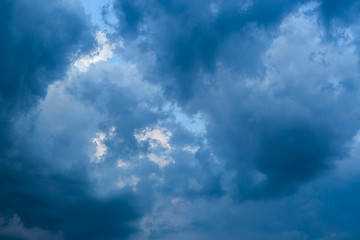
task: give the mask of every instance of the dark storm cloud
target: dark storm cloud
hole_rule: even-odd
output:
[[[326,178],[339,162],[352,154],[355,136],[360,128],[359,118],[358,30],[356,26],[359,4],[355,1],[321,1],[317,4],[306,0],[254,1],[159,0],[141,1],[114,0],[112,7],[105,5],[99,12],[116,33],[99,33],[99,48],[95,48],[93,27],[81,8],[72,1],[4,1],[0,3],[0,186],[0,239],[125,239],[131,236],[135,239],[353,239],[360,235],[355,224],[359,219],[356,209],[358,186],[355,180],[343,183],[349,187],[334,187],[332,177]],[[71,64],[79,54],[88,54],[80,70]],[[112,57],[112,50],[120,54],[107,62],[101,61]],[[191,123],[203,118],[204,129],[198,124]],[[322,178],[328,188],[318,184]],[[100,149],[99,159],[93,152]],[[325,33],[331,33],[331,42]]]
[[[138,33],[139,29],[139,26],[143,19],[143,14],[134,3],[133,1],[124,1],[122,2],[115,2],[114,7],[114,11],[115,9],[116,13],[120,19],[119,20],[120,23],[119,28],[120,32],[124,34],[129,37],[135,37]]]
[[[147,108],[144,104],[150,104],[154,107],[159,107],[163,104],[162,100],[157,94],[151,95],[151,91],[137,79],[127,79],[126,73],[114,66],[101,66],[92,68],[86,73],[76,77],[76,81],[69,85],[67,89],[76,99],[98,110],[103,115],[107,117],[100,128],[105,131],[109,130],[113,125],[116,129],[116,135],[113,140],[107,142],[110,149],[110,154],[114,154],[113,158],[130,155],[135,154],[138,147],[134,135],[136,129],[144,128],[148,125],[154,124],[159,119],[165,118],[168,116],[156,113]],[[123,86],[117,83],[118,80],[131,82],[131,86]],[[127,139],[125,141],[120,139]]]
[[[228,170],[236,172],[235,183],[240,198],[253,199],[275,198],[293,194],[303,184],[323,174],[333,166],[334,161],[342,159],[348,153],[347,145],[355,134],[359,126],[354,120],[357,115],[354,92],[357,88],[355,82],[357,72],[351,78],[343,74],[340,78],[339,84],[344,90],[339,97],[335,97],[337,89],[331,82],[331,74],[326,75],[322,72],[323,67],[328,66],[327,71],[338,68],[323,61],[322,66],[311,57],[320,58],[322,53],[329,57],[332,46],[324,44],[325,54],[311,45],[305,52],[309,51],[308,57],[301,58],[301,51],[296,51],[297,47],[307,46],[312,40],[312,36],[298,40],[296,36],[285,40],[294,43],[293,48],[283,49],[287,53],[284,61],[275,66],[264,62],[266,54],[280,33],[280,24],[286,22],[294,14],[300,14],[299,7],[311,3],[307,1],[258,1],[237,2],[185,1],[154,1],[151,5],[133,1],[127,9],[128,3],[120,0],[115,2],[114,8],[119,20],[119,33],[129,48],[141,49],[141,53],[124,49],[124,56],[133,62],[141,61],[142,53],[150,52],[156,56],[155,64],[142,68],[146,79],[161,85],[169,99],[177,101],[189,114],[199,111],[205,113],[208,118],[207,138],[212,150],[226,162]],[[357,15],[357,3],[353,1],[323,1],[303,15],[310,18],[323,19],[327,21],[315,21],[311,24],[318,26],[318,32],[326,28],[326,22],[342,20],[349,20],[348,16]],[[259,90],[268,77],[273,66],[277,73],[267,91]],[[286,75],[291,68],[299,69],[298,73]],[[301,61],[312,62],[305,67]],[[341,36],[337,36],[335,42],[340,40]],[[300,72],[310,72],[308,76]],[[309,70],[315,65],[320,67]],[[252,79],[254,85],[248,84]]]
[[[145,198],[144,203],[148,204],[155,193],[160,192],[165,195],[169,195],[193,197],[201,197],[205,196],[214,197],[222,196],[224,192],[221,187],[221,181],[219,174],[211,172],[214,166],[210,166],[213,159],[210,154],[201,143],[201,138],[194,135],[178,123],[173,122],[170,118],[174,117],[172,111],[164,112],[154,109],[162,109],[167,101],[162,96],[159,91],[150,88],[140,79],[126,79],[126,69],[118,65],[99,65],[90,69],[87,73],[77,76],[75,81],[69,85],[68,91],[80,101],[89,106],[95,107],[106,119],[100,127],[105,133],[113,126],[116,130],[116,135],[109,140],[105,141],[108,151],[105,160],[101,165],[107,172],[106,177],[109,185],[114,184],[114,178],[135,175],[141,180],[137,185],[137,194]],[[139,155],[146,155],[152,152],[152,148],[148,142],[140,144],[133,134],[150,127],[154,127],[158,125],[167,128],[172,134],[170,144],[174,150],[165,154],[173,158],[176,163],[167,165],[163,170],[159,166],[145,158],[139,159]],[[193,153],[181,149],[185,146],[193,145],[191,144],[202,146],[200,151]],[[115,166],[119,158],[130,165],[124,172]],[[153,178],[154,174],[164,178],[162,185],[157,183]],[[156,149],[155,154],[163,155],[160,149]],[[189,187],[189,183],[193,182],[195,187]],[[191,166],[194,162],[198,163],[197,167]],[[127,80],[132,85],[127,85]]]
[[[17,160],[12,159],[13,163],[7,168],[2,165],[1,180],[1,191],[4,197],[0,200],[0,210],[3,215],[11,217],[15,213],[19,216],[27,228],[39,227],[48,231],[54,234],[61,233],[65,239],[77,239],[81,238],[92,239],[109,239],[122,238],[128,235],[135,229],[130,224],[131,221],[136,220],[139,214],[129,202],[133,197],[122,194],[114,194],[110,197],[102,198],[94,196],[92,192],[90,182],[84,182],[85,177],[83,172],[71,171],[60,175],[44,173],[44,170],[38,168],[22,162],[29,159],[15,161]],[[23,165],[18,171],[14,170],[15,163]]]
[[[36,99],[44,96],[48,85],[52,82],[62,77],[72,57],[78,50],[86,52],[94,43],[89,24],[86,17],[75,12],[74,7],[65,2],[57,1],[52,4],[45,4],[39,1],[1,1],[1,27],[0,25],[1,37],[0,44],[1,58],[0,66],[2,74],[1,89],[1,104],[3,110],[11,110],[15,108],[25,109],[33,104]]]
[[[344,21],[348,23],[355,20],[356,21],[359,15],[360,11],[360,6],[358,1],[350,0],[338,1],[340,0],[329,0],[325,1],[322,1],[320,7],[320,11],[322,15],[325,24],[331,24],[331,21],[335,19],[336,20],[340,20]]]
[[[97,196],[87,168],[83,166],[89,157],[79,151],[72,155],[67,153],[80,146],[69,146],[70,137],[74,132],[61,133],[46,140],[47,136],[39,134],[37,138],[32,135],[36,126],[32,126],[23,133],[16,123],[28,117],[39,101],[45,97],[48,86],[55,81],[63,79],[70,64],[78,54],[87,54],[94,45],[94,30],[83,10],[77,3],[64,1],[0,1],[0,68],[1,72],[0,85],[0,190],[1,194],[0,207],[0,217],[10,218],[17,215],[26,229],[39,228],[52,234],[59,234],[65,239],[123,239],[136,229],[130,223],[141,215],[130,202],[136,198],[123,193],[114,193],[110,196]],[[20,229],[12,233],[1,232],[0,239],[33,239],[37,236],[21,236]],[[73,167],[62,167],[64,162]],[[36,118],[29,121],[36,122]]]
[[[309,1],[227,1],[198,1],[194,2],[186,1],[152,1],[151,4],[138,1],[130,1],[115,0],[114,4],[115,14],[118,18],[118,31],[123,38],[133,41],[138,37],[142,37],[137,47],[144,52],[149,51],[155,53],[157,58],[156,63],[155,76],[146,77],[152,81],[159,82],[165,86],[168,95],[184,102],[192,97],[197,88],[208,88],[208,82],[204,82],[199,75],[206,73],[214,73],[219,63],[246,74],[256,75],[262,71],[261,55],[268,48],[271,41],[277,33],[277,28],[287,15],[295,11],[303,4],[309,3]],[[332,20],[355,20],[358,14],[359,4],[355,1],[319,1],[320,7],[316,11],[328,22]]]
[[[155,51],[157,59],[155,76],[149,78],[153,81],[157,82],[161,81],[166,87],[167,94],[181,101],[186,101],[192,97],[196,88],[207,88],[207,83],[198,78],[198,74],[205,73],[213,73],[216,68],[216,64],[220,61],[239,71],[247,71],[250,67],[254,72],[259,71],[260,51],[267,46],[258,35],[265,34],[273,34],[263,30],[277,25],[287,13],[291,11],[302,2],[290,1],[253,1],[248,6],[246,1],[240,2],[231,1],[227,2],[198,1],[194,2],[186,1],[154,1],[150,4],[137,1],[128,2],[119,0],[114,3],[115,12],[119,20],[119,32],[121,36],[127,38],[131,36],[130,40],[140,36],[146,38],[138,46],[144,50]],[[236,41],[230,48],[231,41]]]

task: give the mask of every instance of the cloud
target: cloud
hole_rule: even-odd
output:
[[[356,20],[356,16],[359,12],[359,3],[356,1],[350,0],[340,1],[336,0],[332,0],[330,1],[323,1],[321,2],[320,11],[324,21],[326,25],[330,24],[333,19],[344,21],[349,23],[355,20]]]
[[[81,13],[77,13],[75,9],[79,7],[74,4],[69,4],[64,1],[57,1],[52,4],[43,4],[43,2],[37,1],[30,3],[26,1],[2,1],[1,5],[2,17],[0,30],[2,37],[0,44],[1,50],[1,69],[3,69],[1,85],[1,104],[3,110],[11,111],[15,108],[25,109],[29,106],[33,105],[39,97],[44,97],[48,84],[64,76],[65,71],[73,55],[79,50],[84,52],[88,51],[93,44],[93,38],[91,34],[91,28],[87,21],[87,17]],[[37,7],[37,13],[31,11]]]
[[[154,1],[150,4],[144,4],[139,1],[115,1],[114,6],[115,12],[119,19],[118,32],[125,40],[130,36],[131,45],[137,45],[144,51],[153,52],[156,56],[156,70],[149,79],[155,82],[161,82],[164,86],[168,95],[184,101],[190,98],[195,94],[194,89],[200,86],[207,88],[209,83],[200,79],[197,74],[213,73],[218,63],[225,63],[241,71],[247,71],[251,67],[255,72],[259,65],[257,57],[266,44],[263,39],[269,37],[267,29],[276,25],[301,2],[289,1],[282,1],[274,3],[267,1],[238,2],[230,1],[219,4],[218,13],[214,16],[212,9],[213,3],[209,1],[197,1],[196,3],[187,1]],[[231,59],[239,54],[245,58]],[[250,45],[257,46],[249,48]]]
[[[295,193],[300,186],[324,174],[334,166],[334,162],[344,158],[348,152],[347,145],[360,127],[347,117],[356,115],[356,98],[353,93],[357,88],[358,68],[357,43],[354,36],[356,28],[340,28],[343,33],[329,42],[326,33],[328,29],[321,20],[323,16],[332,21],[336,21],[342,10],[353,12],[354,2],[339,3],[341,8],[333,8],[334,4],[326,2],[290,1],[271,2],[263,1],[215,3],[207,1],[196,2],[180,1],[156,1],[151,5],[145,5],[140,2],[115,1],[114,8],[119,20],[118,33],[128,47],[120,53],[131,61],[139,63],[139,70],[147,80],[162,87],[167,98],[178,103],[186,114],[201,113],[206,119],[206,141],[212,154],[224,162],[228,173],[233,172],[235,177],[229,184],[233,186],[233,194],[241,199],[255,199],[278,198]],[[156,60],[141,59],[145,51],[151,53]],[[133,16],[133,21],[126,21],[126,15]],[[131,9],[123,8],[123,3]]]
[[[89,239],[110,238],[128,235],[132,231],[129,225],[129,221],[136,219],[137,213],[124,196],[116,196],[103,199],[92,195],[89,191],[92,188],[80,177],[85,177],[83,173],[68,173],[68,175],[39,175],[39,170],[27,165],[27,171],[23,170],[15,172],[11,169],[1,168],[7,175],[2,174],[2,191],[6,197],[1,199],[1,210],[3,213],[14,212],[20,217],[26,227],[30,228],[37,227],[48,231],[54,234],[58,234],[62,235],[64,239],[76,239],[85,237]],[[80,176],[75,178],[70,177],[74,174]],[[101,222],[97,221],[101,218]]]
[[[132,223],[140,216],[142,211],[132,203],[135,197],[119,191],[109,196],[100,196],[95,190],[90,171],[84,164],[88,160],[87,143],[91,143],[91,135],[96,133],[83,130],[89,125],[93,131],[98,119],[88,120],[81,114],[92,112],[79,103],[72,104],[72,109],[68,104],[75,99],[64,93],[64,87],[57,81],[65,79],[73,61],[80,56],[91,52],[94,45],[94,30],[79,4],[68,1],[17,1],[0,1],[0,31],[1,35],[0,46],[1,89],[0,94],[0,121],[1,125],[0,134],[0,189],[2,197],[0,201],[0,215],[9,220],[1,224],[0,239],[103,239],[124,238],[137,229]]]
[[[358,93],[359,66],[357,14],[359,4],[355,1],[224,1],[153,0],[148,2],[115,0],[104,3],[96,2],[86,7],[87,15],[78,3],[65,0],[48,2],[16,0],[0,2],[0,33],[0,66],[3,71],[0,82],[0,194],[6,197],[0,198],[0,239],[221,239],[359,239],[356,223],[360,220],[357,209],[359,128]]]
[[[108,133],[109,134],[103,133],[105,132],[100,132],[96,134],[98,136],[94,138],[93,137],[92,142],[96,144],[95,160],[93,161],[98,162],[102,162],[107,152],[107,148],[104,142],[106,139],[110,139],[114,136],[116,135],[115,128],[116,127],[112,127]]]
[[[81,57],[79,60],[78,58],[74,64],[74,65],[77,69],[83,72],[87,71],[90,65],[101,61],[106,61],[107,59],[111,59],[113,56],[113,52],[116,48],[116,44],[112,43],[113,44],[109,44],[105,33],[100,31],[96,33],[96,39],[98,43],[101,47],[99,47],[89,55]],[[121,46],[121,44],[118,45]]]
[[[149,140],[149,141],[151,148],[155,148],[158,146],[160,146],[168,151],[171,151],[171,147],[169,143],[172,133],[163,128],[158,128],[152,128],[154,129],[148,128],[144,130],[143,130],[139,133],[134,135],[138,142],[141,142]]]
[[[56,240],[57,239],[61,239],[61,234],[55,235],[53,235],[50,233],[38,228],[25,228],[20,218],[16,215],[12,216],[14,217],[8,219],[4,217],[1,217],[1,221],[0,223],[1,225],[0,230],[2,239],[52,239]]]

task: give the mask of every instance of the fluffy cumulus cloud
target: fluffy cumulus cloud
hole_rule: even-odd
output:
[[[276,1],[244,0],[238,1],[138,0],[78,1],[59,0],[51,1],[3,0],[0,6],[0,239],[47,239],[62,240],[85,239],[239,239],[326,240],[359,239],[360,235],[357,224],[359,220],[359,120],[359,22],[360,6],[357,1],[320,0]]]

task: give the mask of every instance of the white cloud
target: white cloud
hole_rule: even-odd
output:
[[[150,159],[149,160],[155,163],[161,168],[162,168],[170,164],[171,163],[175,163],[174,159],[173,159],[169,156],[164,155],[160,155],[152,153],[151,153],[146,156]]]
[[[194,154],[201,148],[198,146],[193,146],[187,145],[181,149],[184,151],[186,151]]]
[[[136,188],[137,184],[140,180],[141,179],[136,176],[132,176],[129,178],[122,179],[117,182],[117,186],[122,189],[123,188],[127,187],[127,186],[131,187],[131,189],[135,192],[136,192]]]
[[[170,131],[165,128],[158,127],[152,128],[149,127],[139,132],[134,134],[135,137],[138,142],[149,142],[151,152],[145,156],[149,159],[149,160],[157,164],[161,168],[162,168],[172,163],[173,165],[176,161],[169,155],[173,149],[171,145],[170,146],[170,141],[172,134]]]
[[[116,44],[112,43],[109,43],[105,33],[100,31],[98,33],[97,31],[96,39],[99,45],[99,47],[94,51],[88,55],[85,56],[75,61],[74,65],[78,70],[82,72],[86,72],[90,66],[92,64],[103,61],[107,61],[107,60],[112,58],[114,54],[114,52],[113,52],[116,48]],[[123,47],[123,45],[120,41],[119,47]]]
[[[118,160],[117,163],[117,167],[121,168],[126,169],[130,166],[130,164],[121,160]]]
[[[104,160],[103,159],[104,155],[106,155],[107,149],[106,145],[102,142],[105,140],[106,136],[106,134],[101,132],[99,133],[97,133],[97,135],[98,137],[92,139],[93,143],[95,143],[97,146],[95,155],[96,159],[95,163],[96,162],[100,162]]]
[[[107,152],[107,147],[104,143],[104,142],[106,139],[110,139],[116,135],[115,129],[114,125],[107,134],[103,132],[99,132],[95,134],[98,136],[94,138],[93,137],[92,142],[96,144],[96,147],[95,158],[92,159],[92,161],[98,163],[103,161],[105,156]]]
[[[147,128],[143,130],[139,133],[135,133],[134,135],[138,142],[149,141],[150,147],[153,148],[160,146],[165,149],[169,151],[171,150],[171,146],[169,142],[172,135],[172,133],[165,128],[156,127],[154,128]]]

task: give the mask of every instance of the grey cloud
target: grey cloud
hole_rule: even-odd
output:
[[[60,234],[62,239],[104,239],[125,238],[137,229],[132,222],[139,218],[142,212],[141,208],[132,203],[137,197],[123,192],[115,192],[110,196],[99,196],[94,189],[94,183],[91,179],[90,170],[85,164],[89,157],[86,152],[80,150],[87,141],[87,133],[81,132],[80,136],[72,137],[75,133],[74,122],[70,118],[66,124],[61,119],[39,122],[37,105],[44,100],[49,85],[65,77],[69,66],[77,56],[90,52],[94,46],[94,29],[89,22],[89,17],[85,15],[82,8],[77,3],[68,1],[1,1],[0,8],[1,13],[0,28],[1,33],[0,48],[1,87],[0,94],[1,109],[0,111],[1,135],[0,162],[0,189],[1,193],[0,208],[1,216],[9,217],[18,216],[25,229],[37,228],[50,234]],[[36,236],[22,236],[16,233],[1,232],[0,237],[6,239],[32,239]],[[51,107],[66,107],[54,104],[44,111],[52,111]],[[84,120],[71,116],[75,122]],[[62,101],[65,96],[55,96]],[[65,129],[56,131],[62,125]],[[49,123],[42,127],[41,123]]]
[[[351,101],[357,101],[354,92],[357,88],[356,81],[358,75],[356,53],[349,50],[356,44],[355,40],[343,46],[345,53],[336,55],[336,41],[343,41],[341,36],[329,44],[324,36],[318,33],[325,28],[319,19],[325,15],[330,19],[336,20],[336,16],[341,14],[341,9],[327,13],[335,5],[323,2],[309,10],[299,9],[310,2],[304,1],[284,1],[277,3],[268,1],[237,2],[215,2],[159,1],[150,6],[137,2],[132,3],[132,7],[142,16],[140,21],[133,22],[132,27],[136,27],[138,38],[127,38],[124,28],[119,33],[130,48],[122,52],[131,61],[137,62],[142,54],[131,50],[137,48],[155,55],[156,60],[141,68],[145,79],[162,86],[168,99],[177,101],[188,114],[202,112],[208,117],[207,136],[212,151],[224,161],[229,171],[235,171],[236,192],[243,199],[257,199],[282,197],[296,192],[299,186],[326,173],[333,165],[334,161],[341,159],[348,154],[347,144],[356,133],[358,126],[353,117],[357,115],[355,105]],[[348,68],[346,72],[340,70],[336,64],[336,58],[342,61],[341,67]],[[353,3],[338,3],[347,11]],[[119,24],[130,25],[119,16]],[[310,55],[317,52],[324,53],[322,61],[320,55]],[[333,78],[339,79],[337,83],[331,82]],[[315,43],[314,38],[319,38],[321,42]],[[294,22],[298,21],[298,25],[290,27]],[[126,9],[122,9],[122,14],[127,14]],[[302,27],[310,30],[302,32]],[[278,51],[273,56],[271,51]],[[115,1],[119,5],[123,1]]]
[[[111,13],[118,17],[117,25],[111,25],[116,32],[107,34],[111,43],[121,40],[124,45],[115,51],[122,58],[93,64],[84,72],[73,69],[67,72],[76,52],[88,53],[93,50],[93,28],[79,6],[63,1],[50,2],[44,5],[38,1],[30,3],[20,1],[2,1],[0,29],[4,36],[0,41],[0,67],[4,71],[0,96],[2,107],[0,113],[0,192],[7,196],[0,199],[0,215],[8,219],[18,216],[22,223],[16,226],[26,235],[4,232],[8,225],[0,224],[0,236],[5,239],[33,239],[40,235],[70,239],[232,239],[241,237],[245,239],[357,239],[357,178],[350,181],[336,179],[333,174],[341,161],[351,155],[353,162],[357,157],[351,148],[358,130],[358,66],[356,16],[357,2],[321,1],[318,5],[305,1],[152,1],[148,2],[115,0],[112,7],[104,6],[102,13],[106,21]],[[172,133],[164,146],[150,139],[140,140],[135,134],[157,128]],[[100,131],[105,136],[102,143],[106,150],[100,159],[95,158],[96,143],[92,142]],[[188,126],[199,116],[203,117],[204,130],[200,125]],[[340,33],[328,38],[331,31]],[[161,166],[163,159],[170,161]]]

